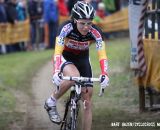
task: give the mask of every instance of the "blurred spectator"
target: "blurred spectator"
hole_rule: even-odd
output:
[[[7,0],[6,8],[7,16],[7,21],[12,24],[16,24],[18,20],[18,16],[16,8],[17,4],[17,0]],[[21,51],[19,43],[13,43],[15,44],[7,45],[7,52],[9,53],[19,51]]]
[[[31,41],[31,46],[29,46],[29,49],[37,49],[38,45],[38,38],[40,34],[38,34],[39,32],[39,21],[42,17],[43,13],[43,5],[41,1],[37,0],[29,0],[28,3],[28,10],[31,27],[31,31],[30,33],[31,37],[30,35],[31,38],[30,43]]]
[[[6,9],[5,5],[4,0],[0,0],[0,23],[3,24],[1,23],[6,23],[7,21],[7,17],[6,11],[5,7]]]
[[[58,3],[59,15],[64,16],[68,16],[69,14],[68,9],[64,0],[58,0]]]
[[[116,10],[114,11],[119,11],[121,8],[120,0],[114,0],[115,2],[115,6]]]
[[[107,11],[111,14],[119,10],[120,10],[120,1],[118,0],[102,0],[105,5]]]
[[[5,8],[7,8],[5,6],[4,0],[0,0],[0,23],[2,25],[3,24],[5,26],[5,24],[7,22],[7,13],[6,13],[6,9]],[[3,43],[0,43],[0,54],[2,54],[2,53],[6,53],[6,46],[5,45],[3,45]],[[2,44],[2,45],[1,44]]]
[[[79,0],[68,0],[67,3],[67,7],[70,14],[71,14],[72,6],[73,8],[74,4]]]
[[[54,48],[55,46],[55,42],[56,36],[58,25],[58,20],[59,16],[58,11],[58,5],[57,0],[44,0],[44,16],[43,14],[44,18],[45,26],[44,25],[45,29],[45,40],[46,48]]]
[[[24,0],[20,0],[22,1],[19,1],[16,8],[17,12],[18,21],[22,21],[26,20],[27,16],[26,7],[26,1]],[[23,51],[26,50],[25,43],[24,42],[20,42],[19,45],[20,45],[20,49]]]
[[[102,2],[98,3],[98,4],[96,12],[96,15],[94,19],[93,20],[94,23],[97,23],[102,22],[104,17],[107,16],[106,9],[105,11],[105,6],[103,2]]]
[[[105,8],[105,4],[103,2],[99,2],[101,3],[98,3],[98,7],[96,11],[96,15],[99,16],[102,20],[107,14]]]
[[[18,16],[18,21],[22,21],[26,20],[27,16],[26,7],[26,1],[24,0],[20,0],[22,1],[19,1],[16,8]]]
[[[93,6],[96,11],[98,7],[98,3],[102,1],[100,0],[91,0],[90,2],[92,6]]]
[[[98,3],[98,6],[96,12],[96,16],[94,20],[94,21],[98,23],[98,22],[102,22],[103,20],[107,15],[107,13],[105,9],[105,4],[103,2],[99,2],[101,3]],[[108,39],[109,37],[109,33],[105,32],[103,32],[103,35],[106,36],[104,37]]]
[[[17,0],[7,0],[6,8],[7,14],[7,20],[8,22],[13,24],[17,23],[18,19],[18,16],[16,8],[17,4]]]

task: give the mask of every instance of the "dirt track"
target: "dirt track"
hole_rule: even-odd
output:
[[[30,98],[31,100],[27,106],[27,116],[25,130],[59,130],[59,126],[55,124],[54,124],[50,121],[46,112],[44,108],[44,103],[45,99],[47,99],[50,95],[54,88],[53,89],[53,85],[51,81],[52,71],[52,66],[51,62],[49,62],[37,73],[32,82],[32,90],[33,98]],[[61,102],[59,102],[58,107],[58,111],[61,113],[63,113],[63,107]]]

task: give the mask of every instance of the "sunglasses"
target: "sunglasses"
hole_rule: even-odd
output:
[[[93,23],[91,22],[85,22],[79,21],[75,19],[78,24],[82,27],[86,26],[91,27]]]

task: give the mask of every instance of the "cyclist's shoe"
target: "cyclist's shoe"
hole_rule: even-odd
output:
[[[51,106],[53,107],[48,106],[47,102],[46,101],[44,107],[48,113],[50,119],[53,123],[60,124],[61,123],[61,119],[60,116],[57,111],[56,106]]]

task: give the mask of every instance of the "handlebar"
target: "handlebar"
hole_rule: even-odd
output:
[[[83,81],[88,82],[98,82],[99,81],[100,83],[100,79],[99,78],[95,78],[81,77],[76,77],[66,76],[62,76],[62,79],[65,80],[75,81],[80,82],[85,82]]]
[[[77,77],[65,76],[59,75],[59,77],[63,80],[75,81],[80,82],[100,82],[100,78],[96,78],[82,77]],[[104,92],[104,88],[101,87],[100,90],[99,94],[98,94],[100,97],[103,96]]]

